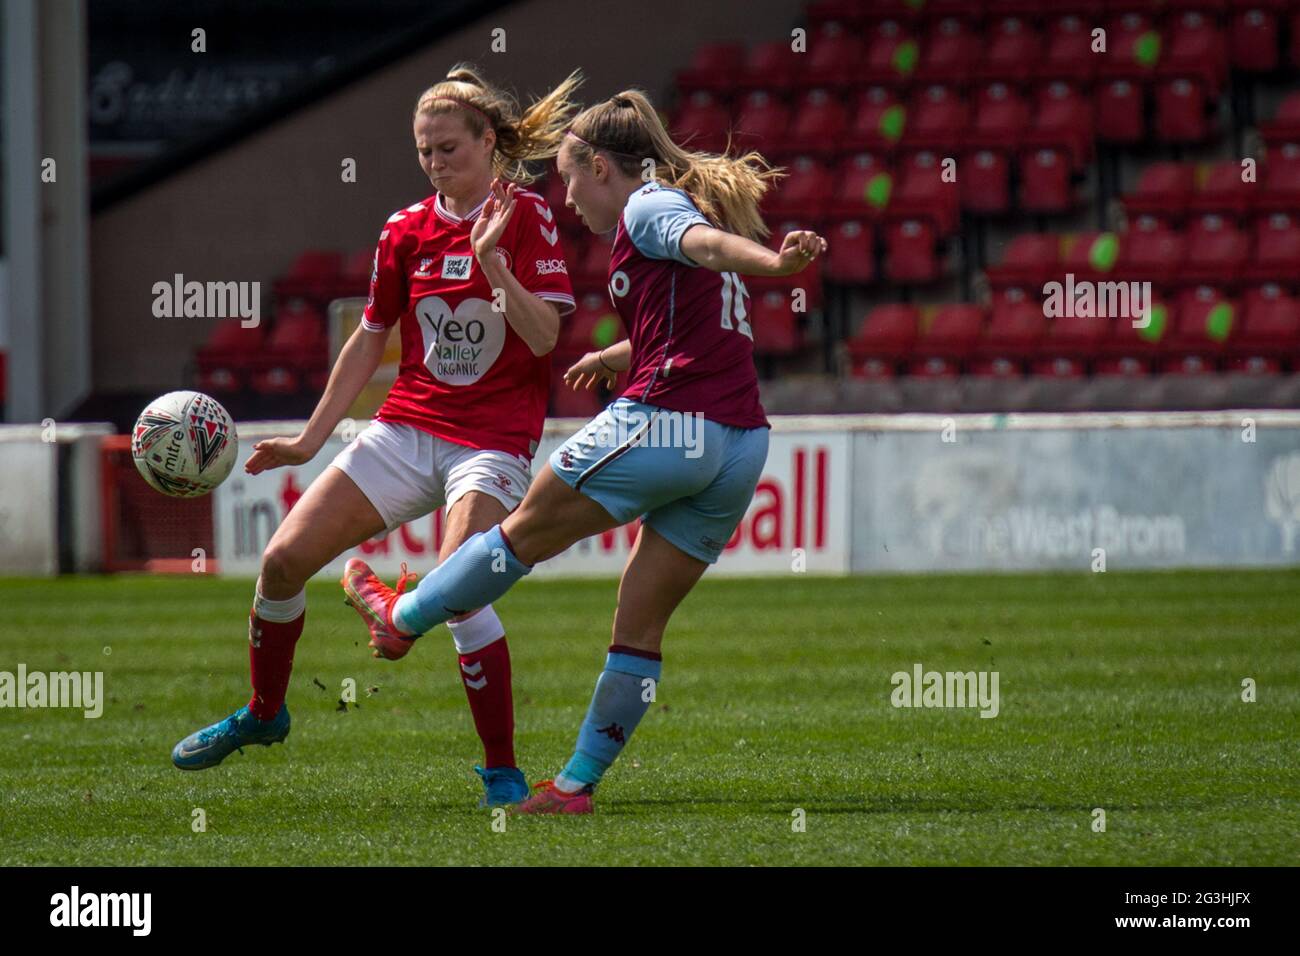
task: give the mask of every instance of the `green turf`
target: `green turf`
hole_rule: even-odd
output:
[[[0,670],[104,670],[107,705],[98,721],[67,710],[0,710],[0,864],[1294,864],[1300,856],[1300,573],[1257,571],[747,580],[706,579],[682,606],[669,633],[660,697],[599,792],[591,818],[510,818],[498,833],[488,812],[475,810],[477,745],[446,631],[426,637],[400,664],[369,660],[357,620],[333,584],[314,584],[290,698],[294,724],[287,745],[236,753],[217,769],[182,774],[168,763],[173,742],[247,700],[246,581],[141,577],[0,582]],[[511,631],[521,761],[530,778],[551,776],[566,759],[602,661],[615,594],[613,582],[529,582],[497,604]],[[972,710],[894,709],[889,676],[918,662],[935,670],[997,670],[1002,713],[983,720]],[[360,706],[340,713],[335,705],[346,676],[361,687]],[[1244,677],[1257,681],[1257,703],[1240,701]],[[1092,809],[1106,809],[1106,833],[1092,832]],[[192,832],[192,809],[206,811],[207,832]],[[791,828],[796,807],[806,812],[806,832]]]

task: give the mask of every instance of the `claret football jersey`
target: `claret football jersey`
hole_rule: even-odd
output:
[[[631,339],[632,359],[625,397],[672,410],[701,413],[706,419],[733,426],[754,427],[768,425],[760,400],[745,286],[736,273],[720,273],[697,265],[680,250],[681,235],[693,224],[709,224],[686,193],[652,182],[631,194],[617,224],[609,269],[609,293]]]
[[[380,234],[363,324],[368,331],[383,332],[399,322],[402,348],[398,377],[376,415],[379,420],[410,425],[457,444],[532,457],[540,437],[549,393],[551,356],[536,356],[509,324],[505,312],[493,310],[493,293],[469,243],[471,231],[486,202],[462,218],[450,213],[438,194],[391,215]],[[527,290],[557,305],[562,318],[574,310],[574,298],[554,215],[540,194],[519,190],[514,213],[496,249],[497,256]]]

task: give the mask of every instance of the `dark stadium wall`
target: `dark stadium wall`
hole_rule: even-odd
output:
[[[643,88],[664,106],[674,72],[687,64],[698,42],[730,39],[750,42],[781,37],[797,25],[798,5],[780,0],[661,0],[649,10],[639,5],[573,0],[534,0],[503,9],[349,87],[97,214],[91,225],[93,384],[97,392],[166,390],[186,385],[185,367],[217,321],[209,319],[154,317],[152,287],[181,273],[186,280],[260,282],[263,322],[271,317],[271,284],[305,248],[353,250],[373,245],[388,214],[427,196],[432,190],[416,165],[409,120],[417,95],[460,59],[476,61],[493,79],[513,87],[524,97],[545,91],[578,66],[589,78],[580,95],[589,103],[631,86]],[[491,30],[505,29],[506,51],[491,53]],[[343,159],[356,160],[357,182],[341,182]]]

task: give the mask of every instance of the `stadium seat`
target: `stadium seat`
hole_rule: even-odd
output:
[[[975,346],[980,337],[984,321],[984,311],[980,306],[967,303],[945,305],[934,311],[924,331],[916,341],[908,366],[909,374],[925,377],[953,377],[959,374],[964,364],[973,357]]]
[[[1225,344],[1232,335],[1235,318],[1235,306],[1220,290],[1210,286],[1199,286],[1182,291],[1177,298],[1178,322],[1163,344],[1164,357],[1159,364],[1160,370],[1168,373],[1191,374],[1214,371],[1225,353]]]
[[[1300,223],[1293,215],[1286,213],[1273,213],[1257,220],[1254,227],[1255,243],[1255,254],[1246,269],[1246,278],[1251,281],[1295,283],[1300,275]]]
[[[1062,240],[1060,257],[1061,261],[1060,272],[1055,278],[1063,281],[1065,274],[1072,274],[1076,281],[1099,281],[1115,278],[1116,267],[1122,255],[1119,251],[1124,239],[1122,235],[1107,231],[1088,231],[1066,235]]]
[[[264,347],[266,326],[262,323],[245,329],[238,317],[223,320],[214,328],[210,337],[196,352],[196,386],[200,391],[227,394],[239,391],[248,383],[257,361]]]
[[[1170,19],[1167,51],[1161,55],[1160,73],[1169,77],[1182,77],[1197,81],[1207,96],[1217,98],[1227,78],[1227,38],[1212,18],[1197,10],[1189,10]]]
[[[1283,149],[1277,157],[1271,155],[1265,170],[1263,196],[1259,205],[1267,211],[1296,212],[1300,211],[1300,146],[1292,149]]]
[[[794,74],[793,81],[798,87],[844,87],[851,83],[864,55],[863,41],[857,33],[838,21],[830,21],[808,37],[807,53],[803,58],[802,67]]]
[[[1020,154],[1018,167],[1020,176],[1019,207],[1026,212],[1041,214],[1051,214],[1068,212],[1075,206],[1068,155],[1061,150],[1049,148],[1027,149]]]
[[[334,297],[367,296],[375,258],[375,250],[371,248],[362,248],[349,254],[344,262],[339,278],[339,285],[334,293]]]
[[[677,86],[684,91],[695,90],[721,91],[729,89],[743,69],[745,51],[742,44],[731,42],[700,43],[696,46],[689,66],[678,74]]]
[[[802,67],[804,55],[794,51],[788,38],[758,43],[748,51],[737,86],[743,90],[766,89],[783,89],[789,86],[797,72]]]
[[[924,218],[932,223],[939,236],[953,235],[957,227],[959,216],[960,190],[957,182],[943,182],[942,158],[927,150],[909,157],[900,165],[897,175],[898,182],[887,213],[888,218],[899,219]]]
[[[1292,92],[1285,97],[1273,119],[1259,124],[1259,132],[1265,143],[1271,147],[1277,147],[1287,144],[1300,144],[1300,92]]]
[[[1213,213],[1200,216],[1187,230],[1187,259],[1178,276],[1179,282],[1230,286],[1239,281],[1251,251],[1249,235],[1218,214]]]
[[[833,219],[857,219],[879,215],[888,204],[892,187],[892,177],[889,170],[874,153],[862,152],[846,158],[837,170],[834,194],[828,213]]]
[[[1091,162],[1094,133],[1094,107],[1072,84],[1057,81],[1050,84],[1039,93],[1031,129],[1024,139],[1024,145],[1036,150],[1045,148],[1065,151],[1072,171],[1082,171]]]
[[[839,151],[839,141],[847,126],[848,119],[845,108],[840,98],[824,88],[817,88],[809,91],[800,98],[793,113],[793,117],[787,136],[788,141],[779,151],[783,156],[801,152],[812,156],[831,157]]]
[[[986,276],[993,290],[1010,286],[1024,286],[1040,288],[1045,283],[1059,278],[1062,273],[1060,255],[1061,237],[1054,233],[1023,233],[1014,237],[1007,246],[1001,264],[986,268]]]
[[[937,254],[937,238],[934,225],[929,221],[921,219],[904,219],[888,223],[885,227],[884,239],[886,247],[884,270],[886,278],[893,282],[908,283],[925,283],[937,280],[941,274],[941,264]]]
[[[276,311],[272,328],[264,349],[256,363],[256,369],[251,378],[251,385],[254,391],[261,395],[291,394],[309,385],[308,374],[321,371],[327,364],[329,347],[323,316],[305,300],[296,299]]]
[[[753,334],[755,353],[761,355],[785,355],[798,351],[802,344],[798,322],[799,316],[792,308],[792,300],[786,290],[767,289],[762,291],[755,291],[749,301],[750,309],[750,323]]]
[[[848,220],[839,223],[832,228],[828,237],[828,250],[825,263],[826,277],[835,282],[853,284],[868,284],[876,278],[874,239],[874,230],[869,222],[858,220]]]
[[[1217,108],[1217,100],[1208,100],[1204,86],[1194,78],[1178,77],[1158,84],[1155,90],[1155,134],[1160,141],[1173,144],[1191,144],[1203,142],[1217,131],[1211,111]]]
[[[964,99],[948,86],[935,84],[927,87],[915,95],[908,110],[907,126],[903,138],[903,146],[912,149],[934,150],[950,155],[960,146],[970,119],[969,109]]]
[[[1267,284],[1258,288],[1247,290],[1242,299],[1243,322],[1240,332],[1234,339],[1228,350],[1228,365],[1232,370],[1275,373],[1283,370],[1285,364],[1300,356],[1300,302],[1286,293],[1277,284]]]
[[[1155,162],[1144,168],[1134,189],[1122,198],[1127,215],[1132,219],[1140,215],[1150,215],[1158,218],[1162,224],[1167,226],[1176,225],[1182,222],[1195,185],[1195,169],[1191,164],[1174,162]]]
[[[273,291],[277,300],[292,298],[305,298],[319,305],[325,305],[336,290],[343,264],[342,254],[334,251],[318,250],[307,250],[298,256],[287,272],[273,282]]]
[[[972,71],[981,47],[980,39],[972,33],[969,26],[959,17],[945,17],[934,24],[926,39],[916,73],[916,79],[920,82],[957,84],[967,82]]]
[[[1007,377],[1022,375],[1030,357],[1036,353],[1046,333],[1047,323],[1042,307],[1038,302],[1023,301],[996,305],[992,308],[988,325],[974,347],[972,360],[968,367],[971,374],[989,377]]]
[[[1158,51],[1162,45],[1159,33],[1155,30],[1149,16],[1132,9],[1133,4],[1122,4],[1119,12],[1106,23],[1106,55],[1094,55],[1100,61],[1099,72],[1101,80],[1121,78],[1144,82],[1153,75],[1156,62],[1149,56],[1152,46]]]
[[[766,153],[781,147],[788,140],[786,135],[790,125],[790,109],[768,89],[750,91],[744,98],[740,113],[735,121],[734,136],[738,150],[758,149]]]
[[[890,150],[896,145],[905,130],[908,112],[899,101],[894,91],[882,86],[872,86],[862,91],[857,98],[849,125],[841,139],[841,147],[846,150]]]
[[[965,155],[959,180],[962,207],[969,212],[984,215],[998,215],[1008,212],[1011,207],[1010,168],[1006,154],[1001,151],[989,149],[978,149]]]
[[[688,148],[720,153],[727,147],[731,115],[714,94],[705,89],[697,89],[689,95],[673,117],[670,127],[674,140]]]
[[[1186,258],[1186,239],[1183,233],[1157,226],[1152,229],[1131,229],[1125,234],[1120,257],[1119,277],[1127,281],[1149,281],[1164,287],[1176,280]]]
[[[1111,317],[1094,316],[1064,315],[1050,319],[1047,332],[1030,364],[1030,370],[1034,375],[1069,378],[1080,377],[1087,373],[1090,361],[1098,355],[1101,345],[1111,333],[1114,321]]]
[[[1197,214],[1214,213],[1233,218],[1245,217],[1252,208],[1256,200],[1259,187],[1257,183],[1243,181],[1243,166],[1236,160],[1228,160],[1200,167],[1196,171],[1197,188],[1191,197],[1188,206],[1190,211]]]
[[[1161,342],[1173,314],[1167,302],[1157,298],[1144,327],[1138,327],[1136,317],[1118,318],[1111,324],[1110,336],[1100,343],[1098,356],[1093,364],[1093,374],[1105,376],[1130,376],[1145,375],[1153,371],[1161,353]]]
[[[903,304],[890,304],[876,307],[866,317],[856,332],[846,344],[854,374],[866,377],[891,377],[897,365],[909,356],[917,336],[918,317],[915,307]]]
[[[800,156],[789,163],[789,176],[779,181],[775,189],[766,194],[763,203],[764,212],[771,216],[794,216],[812,219],[820,218],[833,192],[834,180],[833,174],[819,161],[809,156]]]
[[[974,120],[970,140],[977,148],[1011,150],[1018,139],[1030,125],[1030,106],[1015,89],[1003,82],[994,82],[982,87],[977,95]]]
[[[1046,51],[1035,72],[1038,78],[1047,81],[1069,80],[1088,83],[1095,74],[1100,57],[1091,51],[1091,25],[1075,13],[1068,13],[1050,21],[1047,28]]]
[[[1269,8],[1268,3],[1251,3],[1244,9],[1237,9],[1232,12],[1229,30],[1230,63],[1234,68],[1249,72],[1271,72],[1279,67],[1279,27],[1277,11]]]
[[[1145,118],[1145,87],[1139,82],[1126,78],[1114,78],[1102,83],[1096,93],[1097,136],[1104,141],[1121,144],[1138,144],[1146,137]]]
[[[869,31],[866,38],[866,50],[861,66],[856,72],[855,79],[857,83],[889,85],[910,79],[915,70],[919,46],[898,19],[886,19],[875,24]]]
[[[992,80],[1008,80],[1022,83],[1033,73],[1042,53],[1042,38],[1030,20],[1017,16],[1009,16],[996,20],[991,26],[992,33],[984,58],[977,71],[980,77]]]

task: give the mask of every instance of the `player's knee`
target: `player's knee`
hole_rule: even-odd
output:
[[[300,589],[312,572],[304,570],[304,564],[291,547],[273,541],[263,553],[261,569],[261,579],[264,590]]]

